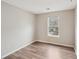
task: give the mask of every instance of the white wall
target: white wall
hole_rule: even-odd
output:
[[[2,53],[2,57],[12,52],[13,51],[14,51],[19,48],[25,45],[26,45],[33,40],[34,36],[34,27],[35,23],[34,25],[35,19],[35,15],[32,14],[27,12],[15,7],[4,2],[1,2],[1,11],[2,9],[1,14],[2,19],[1,22],[1,27],[2,25],[1,33],[2,31],[1,35],[2,39],[1,37],[2,41],[2,51],[1,49]]]
[[[48,13],[46,13],[37,15],[36,20],[36,39],[35,37],[36,41],[38,41],[50,43],[61,45],[72,47],[74,47],[75,43],[75,10],[69,10],[65,11],[61,11]],[[48,26],[47,22],[48,20],[48,16],[59,16],[59,29],[60,37],[59,38],[57,37],[49,37],[47,31],[47,24]]]
[[[2,18],[1,23],[1,28],[2,26],[1,30],[1,34],[2,46],[2,51],[1,49],[2,53],[2,57],[9,54],[11,52],[17,50],[17,49],[26,45],[30,42],[34,41],[33,39],[37,40],[35,41],[40,41],[50,43],[61,45],[70,46],[70,47],[74,47],[75,43],[75,21],[74,12],[75,14],[74,10],[62,11],[57,12],[47,13],[36,15],[34,15],[30,13],[15,7],[4,2],[2,2],[1,5],[1,10],[2,8],[1,15]],[[59,27],[60,36],[59,38],[53,37],[49,37],[47,33],[47,24],[48,26],[47,22],[48,16],[55,16],[55,15],[60,17],[59,21],[60,25],[59,23],[60,29]]]

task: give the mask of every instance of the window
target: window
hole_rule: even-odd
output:
[[[59,37],[59,33],[58,20],[58,16],[49,16],[48,19],[48,36],[57,37]]]

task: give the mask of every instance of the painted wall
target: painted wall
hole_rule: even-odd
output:
[[[1,46],[2,50],[1,49],[2,53],[2,57],[5,56],[10,53],[23,46],[26,45],[33,40],[34,36],[34,28],[35,22],[34,24],[35,20],[35,15],[32,14],[20,9],[8,4],[4,2],[1,2],[1,11],[2,9],[1,14],[2,19],[1,22],[1,28],[2,26],[1,31],[2,47]]]
[[[1,18],[2,16],[1,23],[1,36],[2,48],[1,46],[2,50],[1,49],[2,53],[2,57],[5,56],[11,52],[17,50],[19,48],[24,46],[33,41],[40,41],[54,44],[63,45],[67,46],[74,47],[75,41],[75,14],[74,16],[75,11],[73,10],[61,11],[57,12],[47,13],[36,15],[34,15],[30,13],[15,7],[4,2],[2,2],[1,5]],[[48,16],[59,16],[60,20],[59,18],[59,27],[60,37],[49,37],[47,31],[47,26]],[[34,39],[36,40],[33,40]]]
[[[72,47],[74,47],[75,41],[75,14],[74,16],[75,12],[74,10],[67,10],[65,11],[61,11],[57,12],[47,13],[37,15],[36,20],[36,39],[35,37],[36,41],[38,41],[50,43],[61,45]],[[59,16],[59,29],[60,37],[49,37],[47,31],[47,27],[48,23],[47,25],[48,17],[49,16]]]

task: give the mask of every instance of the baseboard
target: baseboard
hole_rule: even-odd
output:
[[[77,52],[75,48],[74,49],[76,56],[77,54]]]
[[[35,42],[36,41],[34,41],[27,43],[27,44],[22,46],[15,50],[6,54],[1,57],[1,59],[2,59],[11,54],[27,46]]]
[[[56,43],[49,42],[45,41],[38,40],[36,41],[41,42],[48,43],[58,45],[67,47],[74,48],[74,46],[72,45],[67,45]]]

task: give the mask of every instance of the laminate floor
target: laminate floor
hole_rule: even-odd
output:
[[[4,58],[5,59],[76,59],[76,56],[73,48],[71,48],[60,46],[50,44],[38,42],[36,42],[28,46],[23,48],[16,52]]]

